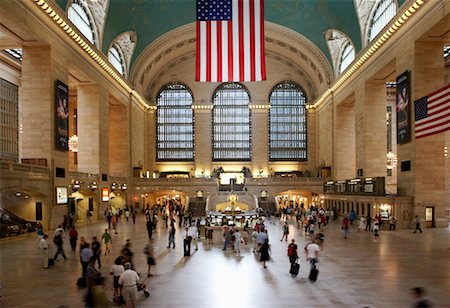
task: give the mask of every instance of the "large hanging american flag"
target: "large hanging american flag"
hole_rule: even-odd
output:
[[[197,22],[196,75],[196,81],[209,82],[229,82],[260,81],[266,79],[264,44],[264,0],[197,0]]]
[[[417,139],[444,132],[450,129],[450,85],[447,86],[427,96],[415,101],[415,137]]]

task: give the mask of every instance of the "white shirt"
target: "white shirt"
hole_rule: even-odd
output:
[[[46,239],[42,238],[39,243],[39,249],[43,250],[48,249],[49,245],[48,247],[48,243]]]
[[[55,237],[60,234],[61,234],[61,235],[64,240],[64,232],[63,228],[56,228],[55,232],[54,233],[54,237]]]
[[[318,254],[320,250],[319,246],[317,244],[313,243],[308,243],[306,247],[307,258],[309,259],[316,258],[316,259],[318,258]]]
[[[194,238],[198,238],[198,228],[195,226],[191,227],[189,229],[189,235],[190,235]]]
[[[183,239],[186,239],[190,236],[192,235],[190,234],[189,230],[184,230],[183,233]]]
[[[139,276],[137,274],[134,270],[128,269],[120,275],[119,280],[119,284],[120,284],[124,287],[126,287],[135,286],[139,280]]]
[[[124,266],[122,265],[118,265],[114,264],[112,267],[112,270],[113,276],[120,276],[125,270],[124,271]]]

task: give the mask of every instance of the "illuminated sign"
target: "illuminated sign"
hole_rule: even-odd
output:
[[[103,190],[101,192],[102,200],[103,201],[108,202],[109,200],[109,189],[105,187],[101,189]]]

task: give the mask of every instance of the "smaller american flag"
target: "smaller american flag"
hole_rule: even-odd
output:
[[[415,110],[415,138],[417,139],[440,133],[450,130],[450,85],[447,86],[431,94],[416,101],[414,106]]]

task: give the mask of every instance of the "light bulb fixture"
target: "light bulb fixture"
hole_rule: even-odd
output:
[[[120,189],[123,191],[127,190],[127,184],[125,183],[121,185],[120,184]]]
[[[115,182],[114,181],[111,185],[111,190],[116,190],[118,186],[119,185]]]
[[[98,183],[95,181],[93,181],[89,186],[89,188],[93,191],[97,189],[98,187]]]
[[[81,181],[77,180],[75,180],[73,181],[71,186],[73,191],[77,191],[81,189]]]

